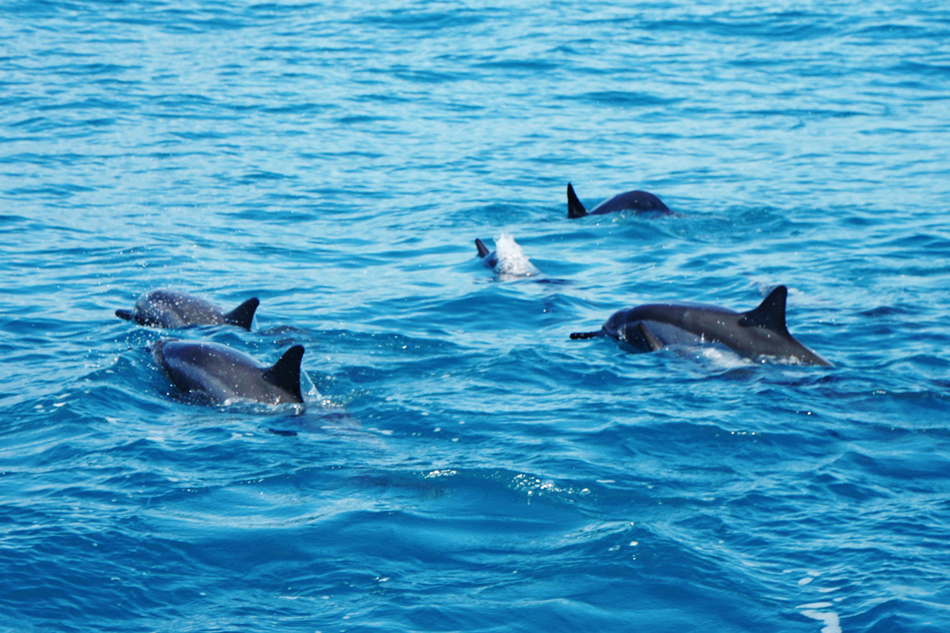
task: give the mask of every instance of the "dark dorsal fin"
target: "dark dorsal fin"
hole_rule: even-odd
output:
[[[490,253],[489,249],[485,246],[481,240],[476,238],[475,242],[478,252],[478,257],[483,258]]]
[[[775,288],[763,301],[759,306],[752,310],[744,313],[738,324],[744,327],[763,327],[788,336],[789,334],[786,323],[786,310],[787,288],[782,285]]]
[[[115,315],[120,318],[126,320],[133,320],[133,312],[129,310],[120,309],[115,310]]]
[[[227,323],[241,327],[250,331],[254,315],[259,303],[259,299],[255,297],[246,301],[230,312],[224,315],[224,318]]]
[[[300,384],[300,370],[302,357],[304,353],[304,346],[297,344],[286,351],[277,362],[263,373],[263,379],[289,393],[299,402],[303,402]]]
[[[571,184],[569,182],[567,186],[568,210],[568,218],[579,218],[587,215],[587,211],[576,195]]]

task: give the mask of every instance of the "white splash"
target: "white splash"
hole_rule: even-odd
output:
[[[497,262],[494,271],[500,275],[516,277],[527,277],[537,275],[539,271],[524,254],[521,247],[514,239],[510,233],[503,233],[495,239]]]
[[[698,352],[698,356],[705,359],[710,362],[717,368],[727,370],[750,366],[752,363],[748,359],[744,358],[732,350],[720,345],[712,345],[699,348]]]

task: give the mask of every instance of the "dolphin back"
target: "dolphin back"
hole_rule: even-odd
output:
[[[264,404],[303,403],[300,387],[300,363],[303,353],[303,347],[298,345],[291,348],[272,366],[262,365],[253,358],[232,348],[212,342],[168,339],[153,343],[152,352],[155,360],[174,385],[181,391],[200,400],[214,403],[223,404],[234,398],[257,401]]]
[[[616,196],[596,207],[590,214],[600,214],[618,211],[632,210],[637,213],[645,213],[668,214],[672,211],[655,195],[646,191],[634,190]]]
[[[664,215],[673,213],[656,195],[646,191],[636,190],[619,194],[600,204],[591,211],[587,211],[576,195],[570,182],[567,187],[568,213],[568,218],[579,218],[588,215],[598,215],[615,212],[626,211],[632,211],[636,213],[650,213]]]
[[[196,296],[180,291],[168,289],[158,289],[144,293],[137,301],[133,310],[120,309],[115,311],[117,317],[135,322],[140,325],[168,329],[190,327],[198,325],[211,325],[230,324],[250,330],[255,312],[260,302],[256,297],[246,301],[230,312],[224,313],[214,304]]]
[[[671,345],[721,344],[749,359],[783,358],[794,363],[829,367],[831,364],[803,345],[789,333],[786,322],[787,287],[778,285],[755,309],[740,313],[723,308],[698,304],[647,304],[614,313],[604,324],[600,332],[572,333],[571,340],[588,339],[600,336],[609,336],[629,345],[634,351],[644,352],[655,351]]]
[[[806,347],[791,335],[787,327],[786,317],[787,287],[781,284],[773,290],[756,308],[742,314],[737,324],[743,328],[763,328],[779,334],[778,340],[769,340],[776,350],[765,353],[777,356],[786,357],[803,364],[830,367],[830,363]]]

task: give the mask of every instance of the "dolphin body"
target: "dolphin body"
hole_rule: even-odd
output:
[[[496,273],[502,278],[509,279],[537,276],[540,272],[523,253],[521,248],[510,234],[504,233],[495,240],[496,250],[492,251],[479,239],[475,240],[478,255],[483,265]]]
[[[203,299],[183,292],[166,289],[158,289],[143,294],[137,301],[133,310],[120,309],[115,311],[117,317],[127,320],[132,320],[141,325],[163,328],[180,328],[201,325],[212,325],[231,324],[250,330],[254,315],[260,301],[256,298],[249,299],[233,310],[225,313],[217,306]]]
[[[583,217],[587,215],[597,215],[620,211],[631,210],[637,213],[648,212],[664,215],[672,213],[668,207],[656,196],[648,192],[636,190],[620,194],[602,203],[588,212],[576,195],[571,184],[567,184],[568,211],[568,217],[573,219]]]
[[[153,357],[174,385],[183,392],[200,400],[221,405],[235,399],[250,400],[266,404],[303,403],[300,382],[300,369],[304,348],[300,344],[289,348],[276,363],[269,367],[258,362],[254,358],[224,345],[208,342],[167,339],[156,342],[152,347]]]
[[[790,334],[786,325],[786,310],[787,288],[779,285],[755,309],[741,313],[714,306],[683,304],[648,304],[616,312],[605,323],[599,332],[571,333],[571,339],[587,339],[606,335],[625,343],[638,352],[654,351],[670,345],[713,343],[721,344],[750,359],[779,358],[806,365],[831,366],[827,361],[805,347]]]

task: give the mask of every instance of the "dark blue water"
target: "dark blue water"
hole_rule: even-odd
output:
[[[0,30],[0,378],[0,628],[11,631],[792,631],[816,633],[950,630],[950,126],[950,13],[943,2],[730,3],[371,3],[69,2],[4,2]],[[170,334],[224,343],[271,363],[290,345],[303,343],[307,409],[196,405],[176,397],[145,347],[170,333],[134,326],[112,314],[159,286],[191,291],[230,309],[252,295],[262,299],[254,328],[205,327]],[[689,346],[636,356],[609,340],[570,341],[570,332],[595,330],[615,310],[650,301],[697,301],[748,311],[777,284],[789,285],[788,323],[793,335],[836,365],[832,369],[751,362],[721,350]],[[566,219],[566,183],[589,205],[631,188],[653,191],[677,213],[667,217],[607,216]],[[494,274],[478,262],[473,241],[513,236],[540,274],[529,277]]]

